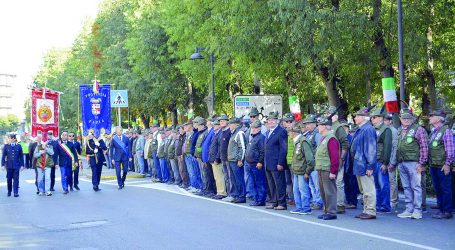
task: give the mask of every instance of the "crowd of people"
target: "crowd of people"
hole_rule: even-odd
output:
[[[40,134],[28,147],[32,167],[36,169],[38,195],[51,195],[54,190],[56,168],[61,168],[62,186],[65,195],[74,189],[78,190],[78,173],[81,166],[82,144],[92,173],[93,190],[98,193],[103,164],[116,170],[118,189],[123,189],[128,171],[135,171],[157,182],[178,186],[198,195],[234,203],[249,203],[250,206],[263,206],[267,209],[286,210],[292,205],[291,214],[308,215],[315,210],[323,210],[318,219],[332,220],[349,209],[355,209],[358,205],[358,196],[362,195],[363,211],[355,217],[363,220],[376,219],[377,213],[389,213],[396,211],[398,203],[398,176],[401,181],[405,198],[405,209],[396,215],[400,218],[421,219],[426,207],[426,171],[430,172],[438,203],[433,207],[439,211],[431,216],[438,219],[451,219],[454,205],[455,168],[454,163],[455,152],[453,131],[445,123],[446,114],[438,109],[430,113],[428,130],[418,124],[414,115],[409,109],[401,110],[399,116],[401,124],[398,128],[393,126],[393,116],[382,109],[361,108],[354,115],[355,126],[344,121],[339,121],[336,107],[331,107],[322,115],[309,114],[302,121],[296,121],[293,114],[288,113],[280,117],[278,112],[271,112],[262,122],[259,118],[260,114],[256,108],[252,108],[247,122],[240,118],[223,115],[206,119],[199,116],[180,125],[164,128],[155,123],[148,129],[137,129],[123,133],[122,127],[116,127],[114,134],[95,138],[91,132],[83,144],[74,139],[74,133],[63,132],[58,140],[49,132],[47,142],[42,141]],[[19,169],[25,166],[25,153],[13,134],[2,152],[2,166],[7,168],[8,195],[18,196]]]

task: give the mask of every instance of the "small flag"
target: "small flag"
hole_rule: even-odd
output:
[[[93,79],[93,92],[96,94],[100,93],[99,92],[99,81],[95,79],[94,81]]]
[[[387,78],[383,78],[382,81],[382,85],[384,101],[387,112],[391,113],[395,113],[399,111],[396,92],[395,87],[395,80],[392,76]]]
[[[289,104],[291,113],[294,115],[296,121],[300,121],[302,118],[302,116],[299,101],[298,96],[289,96]]]

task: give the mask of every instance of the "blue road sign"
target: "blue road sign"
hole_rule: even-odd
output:
[[[110,96],[111,106],[113,108],[117,108],[128,107],[128,90],[111,90],[111,98]]]

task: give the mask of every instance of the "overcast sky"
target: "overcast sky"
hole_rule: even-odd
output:
[[[70,47],[76,37],[82,29],[84,21],[88,18],[95,19],[100,0],[0,0],[0,73],[5,74],[13,74],[17,75],[13,91],[14,99],[14,111],[20,118],[24,118],[23,105],[25,98],[29,98],[29,92],[26,87],[31,83],[42,62],[43,55],[50,49],[54,47],[63,48]]]

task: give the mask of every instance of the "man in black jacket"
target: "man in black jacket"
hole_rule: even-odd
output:
[[[223,172],[222,162],[220,158],[220,138],[222,134],[220,122],[217,118],[213,123],[214,135],[210,145],[209,154],[209,162],[211,163],[216,184],[216,190],[217,194],[212,198],[217,199],[222,199],[227,196],[226,192],[225,179]]]
[[[234,186],[231,177],[233,174],[229,167],[228,156],[227,152],[230,138],[231,136],[231,131],[227,125],[229,118],[227,115],[223,115],[219,118],[221,130],[220,132],[221,134],[219,138],[219,144],[220,158],[222,162],[224,178],[225,182],[226,192],[228,196],[222,199],[225,201],[231,202],[234,198],[230,196],[232,194]]]
[[[265,136],[261,132],[261,128],[262,124],[258,119],[250,125],[252,139],[247,144],[245,160],[250,167],[249,170],[251,174],[252,178],[252,187],[254,190],[255,197],[253,202],[248,205],[252,206],[265,206],[267,191],[266,193],[267,188],[264,165],[264,154]]]

